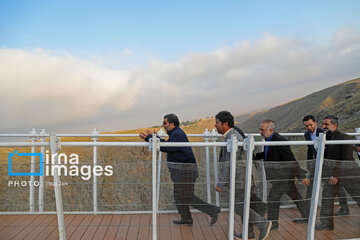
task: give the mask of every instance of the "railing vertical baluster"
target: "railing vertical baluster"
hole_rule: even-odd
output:
[[[235,203],[235,187],[236,167],[236,153],[238,149],[238,142],[234,134],[231,139],[227,143],[227,152],[231,152],[230,173],[230,188],[229,209],[229,227],[228,238],[229,240],[233,240],[234,236],[234,223]]]
[[[248,229],[249,219],[250,203],[251,187],[252,183],[251,179],[253,163],[254,140],[254,135],[248,135],[246,142],[247,157],[246,162],[246,169],[245,190],[244,202],[243,217],[243,226],[242,235],[244,240],[248,240]],[[244,143],[245,145],[245,140]]]
[[[30,176],[30,185],[29,196],[29,200],[30,212],[34,212],[35,210],[35,188],[34,184],[35,180],[35,176],[31,175],[33,176]],[[35,156],[31,156],[31,161],[30,170],[33,175],[35,172],[35,167],[36,161]],[[34,142],[36,142],[36,131],[34,127],[30,133],[34,136],[31,137],[31,141]],[[36,149],[33,145],[31,148],[31,153],[35,153],[36,151]]]
[[[98,210],[97,190],[97,177],[94,173],[93,176],[93,211],[96,213]],[[97,165],[97,146],[93,146],[93,167]],[[97,142],[98,138],[97,136],[99,132],[98,132],[96,128],[95,127],[92,133],[91,132],[92,137],[91,137],[95,144]]]
[[[319,137],[316,138],[315,142],[315,146],[317,150],[316,164],[315,169],[315,173],[314,175],[313,186],[311,204],[310,212],[309,216],[308,229],[307,239],[310,240],[314,239],[314,232],[315,228],[316,216],[321,185],[322,170],[323,166],[324,158],[325,143],[326,139],[326,135],[320,132]]]
[[[38,202],[39,208],[39,212],[43,212],[44,210],[44,170],[43,168],[43,173],[40,175],[39,180],[40,184],[39,185],[39,198]],[[39,133],[41,134],[40,139],[41,142],[45,142],[45,135],[46,133],[44,129],[41,129],[43,130]],[[45,155],[44,157],[45,151],[45,147],[43,146],[41,146],[41,154],[43,155],[43,159],[45,159]]]
[[[211,193],[210,176],[210,169],[209,150],[209,146],[207,146],[205,147],[206,163],[206,171],[207,189],[207,202],[210,203],[211,203]],[[208,129],[205,129],[204,136],[205,142],[208,142],[209,140],[209,133]]]
[[[217,162],[218,158],[217,153],[217,149],[215,145],[213,148],[214,170],[214,174],[215,182],[215,186],[217,186],[218,182],[218,164]],[[217,133],[214,128],[211,133],[213,137],[213,142],[216,142],[217,140]],[[219,192],[216,191],[215,193],[216,201],[216,206],[220,206],[219,196]]]
[[[157,212],[159,209],[160,193],[161,176],[161,170],[162,164],[161,160],[162,156],[162,154],[159,150],[158,159],[158,167],[157,184]],[[158,136],[160,136],[160,137],[166,134],[165,133],[161,128],[158,132]]]
[[[152,151],[152,226],[153,236],[153,240],[157,240],[157,180],[156,173],[157,167],[156,169],[157,157],[157,152],[159,149],[159,140],[156,136],[156,133],[154,133],[150,143],[150,147]]]
[[[55,197],[57,214],[58,225],[59,237],[60,240],[65,240],[66,238],[66,234],[64,220],[63,205],[61,189],[61,185],[59,174],[57,170],[55,170],[53,174],[54,184]],[[51,155],[52,155],[51,159],[55,158],[54,159],[54,163],[57,165],[61,164],[60,163],[57,152],[60,147],[57,141],[56,134],[52,133],[51,135],[50,133],[50,143]]]

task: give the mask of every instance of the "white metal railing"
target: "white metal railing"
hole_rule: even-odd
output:
[[[157,154],[161,146],[172,147],[197,147],[214,148],[214,156],[215,183],[217,183],[217,164],[216,147],[226,146],[231,155],[232,162],[231,167],[230,190],[229,215],[229,239],[233,239],[234,221],[235,187],[235,159],[237,148],[242,145],[247,152],[246,180],[244,208],[244,216],[243,239],[247,239],[247,235],[250,201],[251,175],[252,157],[255,146],[270,146],[289,145],[293,146],[308,145],[314,145],[321,154],[317,155],[314,181],[313,196],[311,203],[311,210],[308,228],[308,239],[314,239],[314,234],[315,220],[320,188],[322,163],[324,158],[323,153],[325,144],[329,145],[334,144],[360,144],[360,128],[357,128],[355,133],[349,133],[349,135],[356,136],[357,140],[326,141],[323,133],[314,141],[296,141],[274,142],[254,141],[254,136],[258,136],[258,134],[247,134],[248,138],[243,142],[238,142],[234,136],[230,142],[216,142],[218,135],[214,130],[211,133],[206,130],[203,134],[188,134],[188,136],[195,137],[204,137],[205,142],[171,143],[167,142],[151,141],[150,143],[142,142],[97,142],[98,137],[138,137],[138,134],[98,134],[96,129],[90,134],[46,134],[43,129],[39,134],[34,129],[31,134],[0,134],[0,137],[30,137],[32,142],[0,142],[0,147],[32,147],[32,152],[35,152],[35,147],[41,147],[41,152],[44,153],[46,147],[50,147],[52,153],[56,153],[61,146],[93,146],[93,163],[97,165],[97,146],[128,146],[141,147],[148,146],[152,152],[152,205],[153,227],[153,239],[157,239],[156,222],[156,215],[158,211],[159,189],[160,185],[159,171],[161,156],[157,160]],[[66,239],[61,192],[60,182],[60,177],[54,174],[54,186],[60,239]],[[60,136],[65,137],[90,137],[94,142],[61,142],[56,138]],[[208,202],[211,203],[211,198],[209,195],[210,178],[209,157],[209,151],[206,149],[206,162]],[[94,212],[98,214],[97,203],[97,183],[96,176],[93,174],[93,194]],[[29,200],[30,212],[34,214],[34,192],[30,186]],[[43,214],[43,189],[39,188],[39,212]],[[289,134],[281,134],[288,136],[303,136],[303,133],[291,133]],[[50,137],[50,142],[45,142],[46,137]],[[218,194],[215,201],[218,206]],[[164,136],[163,132],[159,132],[161,137]],[[37,138],[42,142],[35,142]],[[30,181],[34,181],[34,178],[30,177]],[[40,177],[40,181],[44,181],[44,179]],[[32,172],[36,171],[31,167]],[[34,184],[29,185],[34,187]]]

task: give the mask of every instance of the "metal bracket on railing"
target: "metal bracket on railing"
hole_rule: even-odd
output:
[[[149,139],[149,150],[152,151],[153,149],[152,150],[153,146],[152,148],[153,143],[153,139],[155,138],[156,144],[156,151],[160,151],[160,139],[156,137],[156,134],[154,134],[152,138]]]
[[[57,151],[60,151],[61,149],[61,139],[60,138],[56,138],[56,145]]]
[[[37,140],[37,135],[36,137],[37,132],[35,128],[33,128],[32,131],[28,132],[34,136],[32,136],[28,137],[32,140],[36,140],[35,141]]]
[[[42,129],[41,132],[38,133],[40,134],[39,138],[41,141],[45,141],[45,140],[47,136],[46,137],[46,133],[45,129]]]
[[[91,133],[91,139],[96,142],[98,139],[98,135],[99,133],[95,127],[94,129]]]
[[[248,145],[250,140],[248,137],[243,140],[244,144],[243,149],[244,151],[248,151]]]
[[[218,140],[218,132],[213,128],[211,132],[211,140],[216,141]]]
[[[210,139],[211,135],[209,131],[207,130],[209,129],[205,129],[204,133],[203,131],[204,139],[206,141],[208,141]]]
[[[318,137],[316,137],[314,143],[314,147],[317,151],[320,147],[321,145],[321,139]]]
[[[157,132],[158,137],[159,137],[163,139],[165,135],[165,133],[162,128]]]

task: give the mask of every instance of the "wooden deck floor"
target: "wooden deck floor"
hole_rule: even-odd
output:
[[[127,239],[131,240],[138,239],[152,239],[151,218],[151,214],[146,215],[66,215],[65,219],[67,239],[72,239],[76,240],[81,239],[92,239],[96,240],[101,239]],[[178,214],[159,214],[158,221],[158,239],[164,240],[175,239],[179,239],[209,240],[214,239],[223,240],[227,239],[228,223],[228,213],[221,213],[217,223],[210,228],[209,223],[210,218],[201,213],[193,213],[194,223],[193,227],[185,226],[180,226],[172,224],[172,220],[177,219]],[[58,239],[57,220],[55,215],[12,215],[8,216],[0,216],[0,240],[11,239]],[[336,217],[335,222],[335,230],[331,231],[316,231],[315,234],[316,239],[349,239],[360,238],[360,209],[355,206],[351,206],[351,216]],[[295,209],[282,209],[279,224],[279,229],[271,231],[268,239],[277,240],[306,239],[307,233],[307,224],[294,224],[291,220],[297,217],[297,213]],[[236,232],[240,232],[241,228],[240,224],[236,222],[235,227]],[[235,221],[239,221],[238,216]]]

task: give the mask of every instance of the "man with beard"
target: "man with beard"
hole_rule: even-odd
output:
[[[343,186],[345,189],[357,203],[360,208],[360,190],[358,187],[358,179],[360,175],[360,169],[353,159],[353,145],[349,144],[334,144],[330,145],[325,145],[324,160],[323,171],[322,176],[324,184],[322,195],[322,201],[320,215],[320,224],[316,224],[315,228],[318,230],[334,230],[334,221],[333,217],[334,209],[334,199],[338,191],[339,186]],[[342,132],[338,131],[338,118],[330,115],[324,118],[322,126],[326,134],[326,140],[351,140],[352,138],[348,135]]]
[[[208,204],[199,198],[194,194],[194,184],[198,175],[196,160],[191,147],[161,147],[160,151],[167,153],[167,161],[171,179],[174,183],[174,197],[176,206],[181,218],[180,220],[174,220],[173,224],[180,224],[193,225],[193,220],[190,211],[189,205],[209,215],[211,218],[210,227],[217,221],[220,208],[216,206]],[[179,126],[179,118],[174,114],[166,114],[162,125],[166,131],[169,137],[166,142],[189,142],[189,141],[185,133]],[[138,135],[143,139],[148,142],[152,136],[152,132],[146,129],[146,133],[142,132]],[[161,141],[165,141],[162,138]]]

